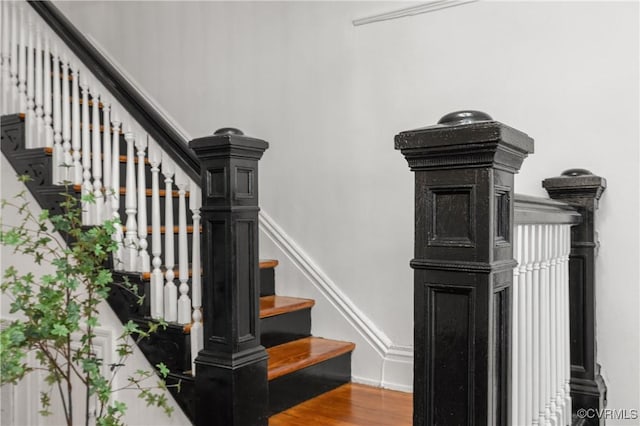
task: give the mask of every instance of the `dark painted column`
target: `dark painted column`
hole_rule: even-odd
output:
[[[493,120],[487,114],[476,111],[462,111],[445,115],[437,125],[399,133],[395,139],[395,148],[401,150],[415,174],[415,257],[410,264],[414,271],[414,425],[466,425],[487,426],[506,425],[508,417],[511,284],[515,262],[512,249],[513,221],[513,179],[527,154],[533,152],[533,140],[524,133]]]
[[[569,268],[571,363],[571,385],[572,409],[574,413],[579,409],[603,409],[606,404],[606,386],[600,374],[600,367],[596,361],[596,300],[595,259],[598,243],[595,228],[595,220],[598,201],[606,186],[606,180],[584,169],[573,169],[563,172],[561,176],[544,180],[543,185],[551,198],[565,202],[576,208],[582,214],[582,222],[572,228]],[[604,424],[604,419],[600,420],[589,418],[585,424],[594,425]]]
[[[201,181],[203,204],[201,210],[203,233],[202,255],[203,273],[202,293],[205,343],[196,360],[196,394],[198,398],[196,413],[196,426],[259,426],[268,424],[267,353],[260,343],[259,320],[258,182],[258,161],[268,146],[267,142],[244,136],[238,129],[221,129],[212,136],[197,139],[189,143],[201,162]]]

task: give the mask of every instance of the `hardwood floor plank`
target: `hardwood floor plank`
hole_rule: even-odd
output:
[[[269,426],[410,426],[412,422],[412,394],[371,387],[353,383],[349,383],[289,409],[270,418]]]

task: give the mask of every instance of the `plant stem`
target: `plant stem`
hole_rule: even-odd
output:
[[[70,416],[69,414],[68,426],[73,426],[73,404],[71,374],[71,366],[72,362],[71,347],[71,334],[67,334],[67,378],[68,376],[67,384],[67,390],[69,401],[68,405]],[[66,303],[68,307],[70,298],[71,297],[70,290],[66,290]]]
[[[65,415],[65,419],[67,423],[67,426],[69,426],[72,424],[69,415],[69,411],[66,404],[64,392],[62,388],[62,385],[59,379],[56,382],[61,399],[63,407],[63,411]]]

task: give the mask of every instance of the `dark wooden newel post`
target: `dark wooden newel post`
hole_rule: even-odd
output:
[[[606,388],[596,357],[596,306],[595,257],[598,243],[595,228],[595,215],[600,197],[606,186],[606,180],[584,169],[573,169],[563,172],[561,176],[544,180],[543,185],[551,198],[565,202],[576,208],[582,214],[582,222],[572,228],[569,270],[571,379],[572,412],[582,409],[604,409],[606,402]],[[594,425],[604,424],[604,419],[592,418],[584,424]]]
[[[395,139],[395,148],[401,150],[415,174],[415,257],[410,263],[414,273],[414,425],[466,425],[487,426],[506,425],[508,416],[511,283],[515,264],[511,242],[513,231],[513,179],[527,154],[533,152],[533,140],[524,133],[493,120],[487,114],[476,111],[461,111],[446,115],[434,126],[399,133]]]
[[[264,141],[244,136],[238,129],[221,129],[212,136],[194,140],[190,144],[201,162],[201,181],[203,204],[201,211],[203,232],[203,279],[202,290],[205,346],[196,359],[196,393],[198,400],[196,412],[196,426],[259,426],[268,424],[267,353],[260,343],[259,322],[258,182],[258,161],[269,145]]]

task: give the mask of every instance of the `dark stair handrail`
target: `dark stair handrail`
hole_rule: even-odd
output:
[[[62,13],[50,0],[40,1],[27,0],[28,4],[32,7],[78,57],[83,63],[120,103],[127,111],[190,178],[197,182],[200,180],[200,164],[193,151],[188,147],[188,143],[169,121],[164,118],[157,110],[123,74],[117,70],[114,66]]]

